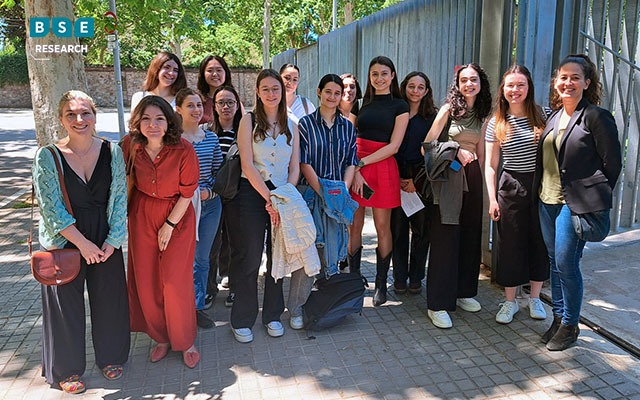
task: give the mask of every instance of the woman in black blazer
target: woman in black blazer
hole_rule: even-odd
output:
[[[621,170],[621,149],[615,120],[609,111],[599,107],[601,95],[601,87],[595,66],[586,55],[569,55],[560,63],[553,80],[554,91],[551,101],[552,107],[557,110],[548,121],[539,144],[536,173],[536,186],[539,197],[539,209],[541,226],[551,265],[551,279],[553,323],[541,339],[551,351],[564,350],[577,341],[579,331],[578,327],[583,291],[583,284],[579,263],[585,242],[578,237],[574,230],[571,219],[571,213],[585,213],[610,209],[612,205],[613,190]]]

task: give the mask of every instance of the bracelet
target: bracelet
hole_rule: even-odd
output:
[[[171,227],[171,228],[175,228],[177,224],[172,222],[167,218],[166,217],[165,223]]]

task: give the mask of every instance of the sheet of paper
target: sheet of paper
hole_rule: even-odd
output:
[[[406,192],[401,190],[401,205],[403,210],[408,217],[423,209],[425,207],[420,198],[416,192],[410,192],[412,193]]]

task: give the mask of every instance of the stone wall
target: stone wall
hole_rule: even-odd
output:
[[[93,97],[98,107],[116,108],[115,82],[113,68],[103,67],[87,67],[86,71],[89,95]],[[257,70],[244,69],[246,70],[232,70],[232,81],[246,109],[252,109],[255,98],[255,80],[258,74]],[[32,108],[29,84],[24,85],[8,85],[1,88],[0,108]],[[125,68],[122,72],[122,80],[123,98],[125,107],[129,107],[132,95],[136,92],[142,90],[142,84],[146,75],[146,71]],[[196,88],[198,69],[187,69],[187,79],[189,87]]]

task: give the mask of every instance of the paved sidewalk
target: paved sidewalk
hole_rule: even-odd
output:
[[[374,308],[371,303],[372,290],[367,290],[363,314],[351,316],[340,326],[308,336],[305,332],[287,329],[283,338],[270,338],[259,324],[254,327],[255,341],[249,344],[240,344],[233,339],[229,325],[229,309],[224,307],[225,290],[220,293],[210,313],[216,322],[215,329],[199,331],[196,344],[202,355],[202,362],[193,370],[183,367],[181,354],[173,352],[156,365],[147,361],[152,342],[143,334],[133,334],[131,354],[121,381],[107,382],[95,366],[90,333],[87,332],[87,370],[84,377],[89,391],[81,396],[66,395],[60,391],[49,389],[41,376],[41,306],[39,285],[31,278],[25,244],[28,233],[29,209],[11,209],[12,204],[0,207],[0,399],[244,399],[477,399],[494,398],[527,399],[581,398],[590,399],[640,399],[640,362],[584,326],[577,345],[564,352],[551,353],[538,341],[551,320],[535,321],[529,318],[525,298],[520,301],[522,308],[510,325],[499,325],[494,320],[503,292],[482,276],[478,298],[484,309],[474,314],[459,311],[452,314],[454,328],[442,331],[431,324],[426,314],[425,291],[418,295],[397,295],[390,289],[388,304]],[[603,313],[600,321],[607,321],[607,316],[622,311],[633,322],[639,312],[638,294],[626,289],[636,282],[640,243],[628,235],[611,237],[600,246],[591,246],[585,254],[585,312]],[[0,203],[8,196],[28,187],[30,159],[34,141],[27,128],[12,130],[13,126],[0,111]],[[371,283],[375,272],[375,242],[372,224],[369,219],[365,228],[363,273]],[[625,337],[640,337],[636,325],[622,326]],[[592,290],[593,285],[602,288],[599,294]]]

